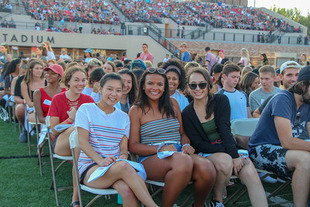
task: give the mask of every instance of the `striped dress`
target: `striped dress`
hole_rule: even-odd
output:
[[[180,142],[181,139],[179,130],[180,126],[180,125],[177,119],[175,118],[169,117],[171,118],[166,118],[158,120],[151,121],[141,125],[140,132],[140,140],[142,144],[147,144],[149,145],[158,144],[162,142],[172,141],[175,142]]]
[[[103,157],[113,156],[118,157],[120,149],[119,148],[119,144],[125,134],[129,138],[130,122],[128,115],[119,109],[115,108],[114,112],[108,115],[93,103],[88,104],[83,104],[77,112],[75,122],[75,128],[83,128],[89,132],[89,143],[97,153]],[[78,165],[80,176],[88,166],[95,162],[90,158],[81,150],[78,162]]]

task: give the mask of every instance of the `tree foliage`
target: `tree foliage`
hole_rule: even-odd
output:
[[[310,34],[310,16],[309,12],[307,17],[301,15],[300,9],[299,11],[296,7],[288,9],[284,8],[278,8],[274,5],[271,9],[273,11],[288,18],[305,26],[308,28],[308,34]]]

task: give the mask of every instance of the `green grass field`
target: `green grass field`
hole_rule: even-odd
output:
[[[28,153],[27,143],[20,143],[18,138],[19,134],[18,129],[14,130],[13,124],[5,123],[0,120],[0,202],[1,202],[0,206],[9,207],[17,206],[38,207],[46,207],[55,206],[54,191],[50,189],[52,175],[48,156],[43,157],[43,161],[47,163],[43,167],[43,176],[40,176],[37,156],[35,156],[36,152],[36,147],[32,145],[32,156],[29,158]],[[68,162],[57,174],[57,180],[58,186],[68,186],[72,185],[71,166]],[[60,206],[62,207],[66,207],[70,206],[72,190],[67,190],[58,193]],[[91,206],[97,207],[98,206],[120,206],[117,202],[117,196],[115,195],[110,199],[100,198]],[[250,206],[250,203],[247,194],[236,204],[228,204],[225,206]],[[192,188],[188,187],[180,196],[177,203],[180,204],[188,195],[192,193]],[[271,192],[280,184],[268,184],[264,183],[264,185],[266,192]],[[291,188],[287,188],[285,191],[286,196],[281,196],[281,199],[292,200]],[[82,194],[84,204],[92,199],[93,196],[89,193],[83,192]],[[228,188],[228,195],[232,194],[235,190],[242,185],[236,180],[236,185],[232,187]],[[156,203],[160,204],[161,194],[158,194],[155,198]],[[35,137],[32,137],[32,143],[35,144]],[[47,146],[45,150],[46,156],[48,153]],[[289,207],[293,205],[285,205]]]

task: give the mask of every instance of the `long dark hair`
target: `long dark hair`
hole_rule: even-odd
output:
[[[240,85],[241,90],[244,91],[249,97],[249,95],[253,90],[251,88],[252,83],[253,83],[258,76],[256,73],[252,72],[248,72],[241,80]]]
[[[135,105],[136,105],[142,109],[143,113],[146,113],[145,107],[149,107],[150,110],[150,106],[147,95],[145,93],[144,89],[143,89],[145,84],[146,78],[147,75],[156,74],[160,75],[164,78],[164,82],[165,82],[163,95],[159,98],[159,101],[158,108],[164,117],[165,113],[167,117],[174,117],[175,119],[175,114],[170,98],[169,93],[169,89],[168,80],[166,76],[166,75],[158,73],[158,71],[155,71],[155,73],[150,73],[149,71],[145,71],[142,75],[142,76],[140,80],[138,97],[135,103]]]
[[[207,82],[208,92],[208,101],[206,105],[206,115],[205,119],[209,119],[213,113],[214,111],[214,94],[211,93],[211,91],[213,84],[212,80],[209,74],[206,70],[207,69],[196,67],[191,70],[188,75],[188,84],[189,82],[190,76],[194,73],[198,73],[202,75],[206,81]]]
[[[261,56],[263,56],[263,61],[264,63],[268,61],[268,59],[265,53],[262,53]]]
[[[161,66],[162,68],[166,70],[166,73],[172,71],[176,73],[178,75],[180,83],[177,88],[183,91],[186,87],[186,76],[184,68],[182,64],[179,60],[174,58],[175,59],[170,59]],[[177,68],[174,68],[175,67]]]
[[[135,75],[128,69],[123,69],[118,72],[121,76],[123,74],[127,74],[131,77],[132,81],[132,87],[128,94],[129,104],[131,106],[136,101],[138,88],[137,84],[137,80]]]
[[[3,75],[3,79],[4,78],[8,75],[15,72],[16,70],[16,66],[21,63],[21,61],[18,57],[18,59],[15,59],[10,62],[7,67],[7,69]]]

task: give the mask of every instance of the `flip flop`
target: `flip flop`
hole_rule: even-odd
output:
[[[71,207],[75,207],[76,205],[80,205],[79,201],[74,201],[71,205]]]

